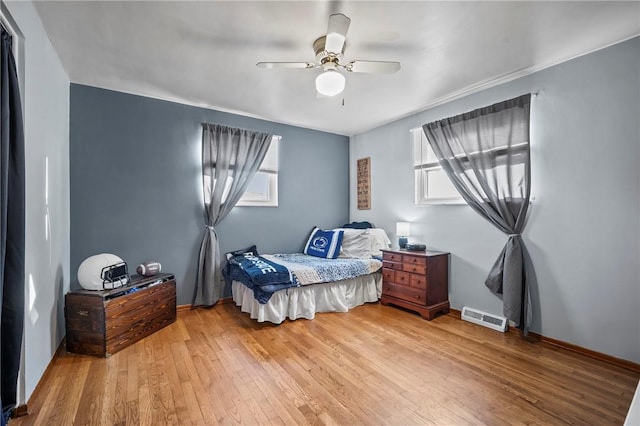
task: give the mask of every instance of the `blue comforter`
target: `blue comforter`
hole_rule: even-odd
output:
[[[227,268],[223,271],[223,275],[229,280],[235,280],[241,282],[253,290],[254,296],[258,302],[263,304],[267,303],[271,296],[276,291],[292,287],[299,286],[298,282],[286,267],[277,263],[271,261],[263,257],[250,254],[246,254],[241,256],[235,256],[228,260]]]

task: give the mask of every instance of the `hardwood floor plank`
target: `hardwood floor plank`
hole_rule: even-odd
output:
[[[107,363],[107,368],[105,381],[104,392],[98,424],[118,424],[125,420],[123,418],[119,422],[117,414],[119,408],[123,408],[122,402],[122,398],[124,395],[124,389],[118,389],[118,378],[120,371],[119,363],[120,357],[111,363]],[[124,410],[122,410],[122,417],[124,417]]]
[[[274,410],[272,414],[265,410],[267,405],[266,400],[263,395],[258,401],[253,390],[255,387],[253,380],[245,373],[243,378],[241,372],[236,376],[234,381],[237,383],[237,390],[245,405],[255,420],[255,424],[269,424],[264,421],[271,415],[275,414],[275,418],[277,415]]]
[[[165,367],[166,381],[163,385],[168,386],[171,397],[173,400],[174,407],[178,424],[182,423],[186,423],[191,420],[191,416],[187,401],[183,389],[182,382],[180,382],[178,373],[173,355],[173,351],[172,349],[175,344],[168,338],[164,339],[166,346],[166,350],[167,362]]]
[[[74,424],[75,418],[78,412],[77,408],[83,394],[83,389],[91,368],[93,360],[73,355],[67,355],[77,358],[77,363],[73,363],[73,370],[60,372],[64,377],[64,381],[60,389],[60,393],[53,395],[55,402],[51,412],[47,415],[43,417],[45,424],[55,425],[59,425],[63,424],[68,425]],[[90,407],[83,407],[83,409],[90,409]]]
[[[46,424],[45,420],[51,417],[56,400],[53,398],[48,398],[40,405],[29,407],[29,415],[22,417],[12,421],[20,421],[23,425]],[[47,383],[46,394],[60,395],[65,378],[60,371],[62,366],[58,365],[50,367],[53,369],[50,380]],[[69,369],[69,364],[64,367]],[[55,361],[61,361],[59,359]]]
[[[169,335],[169,331],[164,329],[151,336],[154,348],[154,363],[153,368],[158,372],[153,377],[155,378],[154,385],[157,389],[157,400],[161,407],[161,411],[165,416],[161,419],[161,423],[170,424],[178,424],[178,417],[174,399],[171,389],[171,384],[168,376],[169,364],[169,360],[170,342],[164,337]],[[153,411],[159,411],[156,407]]]
[[[515,333],[500,333],[445,315],[428,322],[412,313],[389,306],[370,304],[355,308],[348,313],[318,314],[314,320],[286,321],[280,325],[256,323],[231,303],[212,308],[179,311],[177,322],[106,359],[62,353],[53,362],[34,400],[29,402],[29,415],[11,421],[11,425],[210,425],[219,424],[266,425],[457,424],[515,425],[524,424],[622,424],[630,405],[640,374],[563,348],[525,339]]]
[[[147,370],[148,363],[152,363],[153,360],[147,352],[148,348],[147,347],[148,339],[141,341],[139,345],[136,345],[136,349],[138,369],[138,387],[137,391],[138,395],[137,403],[138,411],[138,416],[140,424],[145,425],[149,425],[153,424],[152,409],[151,392]]]
[[[126,405],[127,409],[126,420],[126,425],[140,425],[139,409],[137,400],[133,401],[127,401]]]
[[[180,419],[185,422],[189,421],[193,424],[204,425],[205,421],[203,416],[194,391],[192,386],[190,382],[183,382],[181,386],[181,390],[185,397],[185,401],[187,402],[187,409],[191,416],[187,419]]]
[[[205,424],[217,424],[213,407],[210,402],[206,387],[202,385],[201,375],[206,382],[208,380],[206,371],[199,372],[194,365],[192,357],[189,352],[187,346],[193,340],[189,340],[183,345],[178,345],[172,348],[173,359],[180,362],[180,367],[184,369],[185,376],[182,378],[181,383],[188,383],[191,389],[191,393],[194,397]]]

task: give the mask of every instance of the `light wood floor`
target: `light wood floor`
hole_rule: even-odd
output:
[[[515,333],[503,334],[444,315],[430,322],[405,311],[372,303],[345,313],[318,314],[315,320],[299,320],[276,325],[255,323],[231,303],[212,308],[180,312],[176,323],[106,359],[61,353],[29,405],[30,415],[11,421],[10,425],[76,425],[93,424],[109,425],[216,424],[394,424],[398,425],[421,424],[457,425],[468,424],[623,424],[640,374],[548,345],[526,341]]]

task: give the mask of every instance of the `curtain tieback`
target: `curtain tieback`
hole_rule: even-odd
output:
[[[215,233],[215,229],[214,227],[209,225],[205,225],[205,227],[207,230],[214,231]]]
[[[519,237],[522,235],[520,234],[508,234],[508,237]]]

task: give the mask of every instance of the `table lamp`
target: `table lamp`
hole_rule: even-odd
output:
[[[396,234],[399,238],[398,242],[400,249],[405,249],[408,242],[408,236],[410,236],[410,222],[397,222],[396,227]]]

